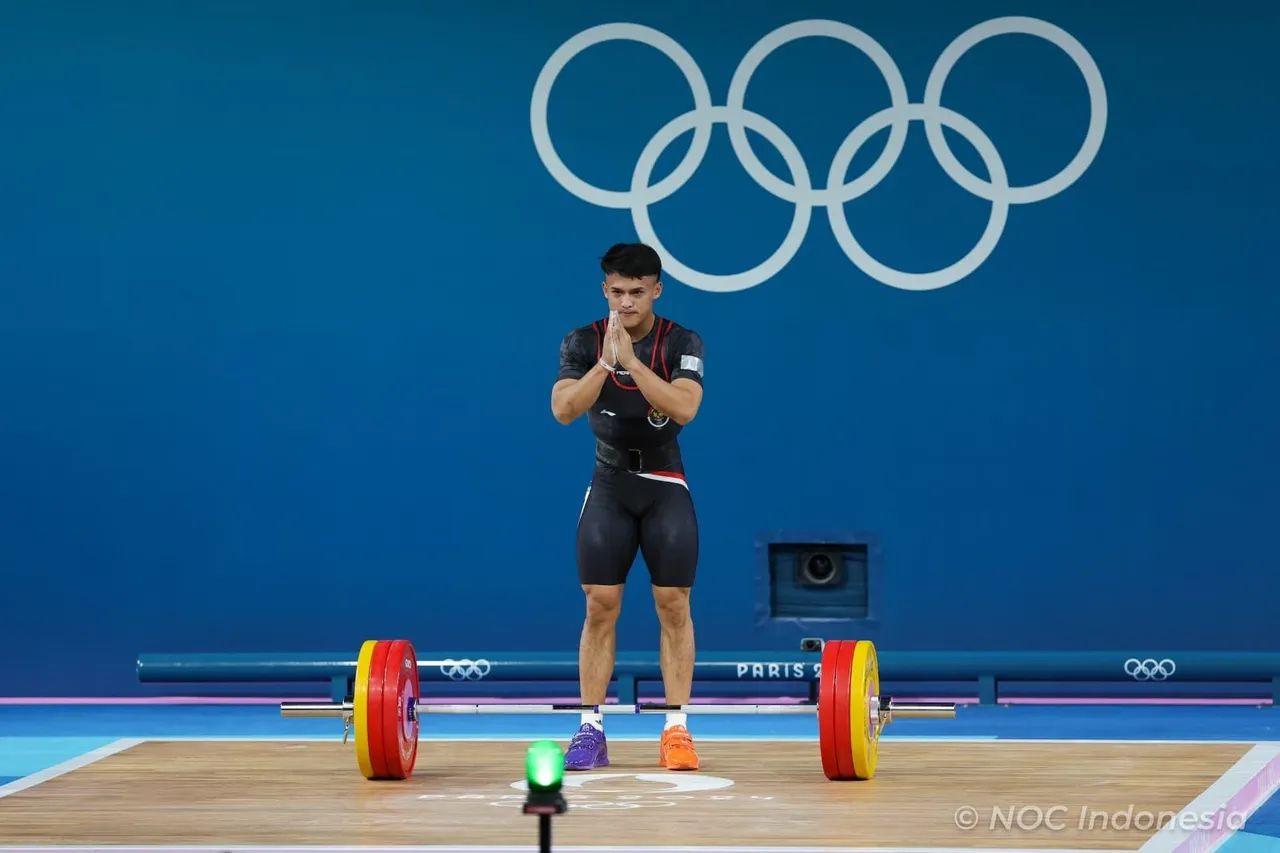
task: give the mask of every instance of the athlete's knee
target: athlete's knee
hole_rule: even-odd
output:
[[[685,587],[669,587],[653,586],[655,606],[660,623],[664,628],[675,629],[682,628],[691,621],[690,597],[690,589]]]
[[[586,618],[589,626],[600,627],[612,627],[616,622],[620,614],[623,588],[621,585],[616,586],[596,585],[583,585],[586,598]]]

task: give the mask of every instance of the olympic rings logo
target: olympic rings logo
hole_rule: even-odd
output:
[[[941,53],[928,77],[922,102],[910,102],[904,77],[887,51],[869,35],[851,25],[829,20],[803,20],[779,27],[759,40],[743,57],[731,80],[725,106],[713,105],[708,84],[699,66],[681,45],[662,32],[638,24],[612,23],[585,29],[562,44],[546,62],[535,83],[531,101],[531,130],[536,151],[549,173],[564,189],[587,203],[611,209],[629,209],[639,239],[656,248],[675,278],[694,288],[714,292],[733,292],[755,287],[783,270],[803,244],[814,208],[825,208],[836,242],[856,267],[883,284],[904,290],[923,291],[950,286],[974,272],[991,255],[1004,230],[1010,205],[1040,202],[1066,190],[1086,172],[1100,149],[1107,122],[1107,97],[1100,70],[1087,50],[1071,35],[1055,25],[1031,17],[1002,17],[985,21],[963,32]],[[1002,34],[1031,34],[1055,44],[1075,62],[1087,85],[1091,110],[1085,139],[1075,157],[1056,175],[1033,185],[1010,186],[1002,158],[990,139],[973,122],[941,105],[942,90],[953,67],[966,52],[984,40]],[[614,40],[634,40],[659,50],[674,62],[690,84],[695,104],[694,109],[671,120],[649,140],[636,162],[628,191],[607,190],[584,182],[563,163],[550,140],[547,118],[550,93],[556,79],[571,59],[591,46]],[[772,121],[744,107],[747,85],[764,59],[787,42],[806,37],[830,37],[859,49],[877,65],[888,87],[891,106],[866,118],[847,135],[831,162],[825,188],[814,187],[802,155],[790,137]],[[987,226],[970,252],[948,267],[925,274],[896,270],[874,259],[854,237],[842,206],[872,190],[888,175],[904,148],[908,124],[920,120],[932,152],[947,175],[961,187],[992,204]],[[725,124],[735,153],[747,174],[769,193],[796,206],[792,223],[780,246],[764,262],[747,271],[724,275],[700,272],[677,260],[663,247],[650,221],[649,206],[671,196],[691,178],[706,154],[714,124]],[[943,134],[944,125],[961,134],[978,151],[990,176],[985,181],[967,170],[953,155]],[[867,172],[846,183],[848,169],[862,144],[885,127],[892,128],[885,149]],[[670,175],[655,184],[649,183],[656,161],[672,142],[691,129],[694,135],[689,151]],[[746,129],[754,130],[778,150],[791,174],[791,184],[780,180],[759,161],[748,140]]]
[[[1141,660],[1134,658],[1128,658],[1124,664],[1124,670],[1126,674],[1139,681],[1145,681],[1149,680],[1162,681],[1172,676],[1176,671],[1176,665],[1174,661],[1167,658],[1159,660],[1151,658]]]
[[[456,660],[446,659],[440,663],[440,670],[442,674],[451,680],[459,681],[464,680],[479,680],[485,677],[491,670],[490,662],[486,659],[478,659],[474,661],[467,659]]]

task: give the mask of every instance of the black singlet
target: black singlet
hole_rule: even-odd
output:
[[[698,524],[677,441],[682,426],[650,405],[629,374],[619,368],[606,380],[596,401],[587,412],[589,425],[597,440],[595,470],[580,511],[577,530],[577,562],[580,582],[585,585],[623,585],[638,553],[642,554],[655,587],[693,587],[699,552]],[[685,377],[703,384],[703,343],[696,333],[658,316],[650,333],[632,345],[636,356],[666,382]],[[580,378],[600,361],[606,320],[570,331],[561,342],[559,379]]]
[[[673,454],[669,464],[679,464],[678,437],[683,427],[668,416],[651,406],[625,370],[619,368],[607,378],[599,396],[587,413],[590,428],[598,441],[612,448],[650,450],[661,448]],[[702,385],[704,368],[702,340],[697,333],[665,318],[655,317],[654,326],[646,336],[632,345],[636,356],[656,374],[668,382],[681,378],[688,378]],[[561,342],[558,379],[580,378],[600,361],[607,320],[600,320],[569,332]]]

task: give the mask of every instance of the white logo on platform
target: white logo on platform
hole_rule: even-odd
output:
[[[694,799],[693,795],[729,788],[734,785],[733,780],[714,776],[673,773],[607,773],[566,774],[563,783],[572,808],[592,810],[620,810],[673,807],[682,801]],[[522,780],[511,783],[510,787],[524,791],[528,784]],[[633,784],[618,784],[622,780],[628,780]],[[723,796],[718,799],[733,799]],[[633,783],[647,783],[639,786]]]
[[[664,786],[660,789],[647,791],[647,793],[670,794],[701,792],[732,787],[735,783],[730,779],[715,776],[674,773],[607,773],[567,774],[563,779],[563,788],[590,788],[592,793],[605,793],[632,794],[637,793],[635,786],[620,786],[615,783],[604,785],[598,784],[605,780],[619,780],[624,779]],[[510,783],[510,787],[523,791],[527,791],[527,783],[524,779]]]
[[[782,26],[764,36],[744,56],[732,77],[725,106],[713,105],[707,81],[691,55],[668,35],[646,26],[624,23],[603,24],[580,32],[561,45],[546,62],[535,83],[531,101],[531,129],[535,148],[548,172],[566,190],[582,200],[601,207],[630,210],[638,238],[656,249],[676,279],[705,291],[732,292],[757,286],[780,272],[797,253],[807,234],[813,208],[825,208],[837,243],[856,267],[891,288],[921,291],[946,287],[973,273],[992,253],[1004,230],[1010,205],[1036,203],[1062,192],[1084,174],[1100,149],[1107,121],[1107,97],[1100,70],[1087,50],[1073,36],[1055,25],[1031,17],[1004,17],[987,20],[962,33],[943,50],[927,79],[922,102],[911,103],[902,74],[887,51],[866,33],[849,25],[831,20],[805,20]],[[1058,174],[1032,186],[1010,187],[1002,157],[988,137],[967,118],[941,105],[942,89],[952,68],[967,51],[992,36],[1019,33],[1041,37],[1065,51],[1082,73],[1091,99],[1088,128],[1078,153]],[[669,57],[685,76],[693,93],[694,109],[671,120],[649,140],[635,164],[628,191],[605,190],[583,181],[562,162],[550,139],[547,117],[551,86],[572,58],[593,45],[614,40],[632,40],[651,46]],[[873,189],[887,176],[902,152],[910,121],[922,121],[931,150],[946,174],[965,190],[992,203],[988,224],[972,250],[947,268],[927,273],[911,273],[891,268],[874,259],[853,236],[842,206]],[[801,153],[788,135],[770,120],[744,107],[747,84],[763,60],[784,44],[805,37],[829,37],[860,49],[877,65],[888,86],[891,106],[864,119],[847,136],[831,161],[825,187],[814,187]],[[650,220],[649,207],[671,196],[691,178],[707,152],[714,124],[726,124],[734,152],[749,176],[771,194],[796,206],[791,226],[778,249],[756,268],[724,276],[700,272],[676,260],[661,244]],[[967,170],[950,151],[942,129],[947,126],[965,138],[981,157],[990,178],[985,181]],[[885,150],[864,174],[846,183],[847,170],[861,146],[883,128],[891,128]],[[778,150],[791,174],[791,184],[779,179],[758,160],[748,141],[746,129],[756,131]],[[674,140],[692,129],[691,148],[671,174],[655,184],[649,183],[656,161]]]
[[[733,780],[721,777],[673,772],[639,773],[592,773],[587,774],[569,773],[563,779],[565,795],[571,809],[596,810],[631,810],[645,808],[669,808],[688,801],[775,801],[773,796],[723,793],[735,784]],[[501,807],[520,807],[527,798],[523,794],[453,793],[419,795],[420,800],[474,801]],[[509,788],[527,792],[526,780],[509,783]]]

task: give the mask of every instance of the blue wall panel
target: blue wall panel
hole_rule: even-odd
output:
[[[707,400],[683,441],[704,538],[695,616],[702,648],[792,648],[806,630],[758,625],[758,537],[811,529],[871,536],[879,544],[874,640],[908,649],[1275,649],[1273,529],[1277,515],[1275,209],[1275,11],[1240,4],[917,1],[894,4],[498,2],[476,10],[414,2],[130,3],[10,3],[0,14],[0,630],[11,652],[0,664],[0,692],[129,692],[137,651],[352,650],[367,636],[410,635],[421,647],[573,649],[582,623],[572,532],[592,463],[586,424],[558,427],[547,407],[560,336],[603,312],[595,259],[610,243],[651,234],[626,207],[603,207],[566,190],[538,156],[530,109],[539,72],[561,45],[589,27],[620,22],[654,28],[687,52],[715,106],[727,104],[735,69],[760,38],[797,20],[830,19],[875,41],[911,103],[927,103],[930,68],[962,32],[1003,16],[1030,16],[1061,28],[1087,52],[1105,89],[1105,117],[1070,54],[1042,38],[999,34],[960,55],[939,96],[971,138],[980,130],[1015,188],[1049,180],[1073,160],[1094,117],[1102,138],[1077,179],[1042,200],[988,193],[1005,222],[987,257],[947,286],[918,291],[885,284],[841,248],[824,206],[835,197],[859,246],[882,264],[918,274],[950,267],[979,243],[994,206],[939,165],[921,120],[904,123],[901,153],[840,197],[826,190],[831,162],[852,130],[892,102],[878,63],[838,38],[791,40],[763,58],[744,93],[746,140],[779,183],[802,161],[811,189],[762,188],[738,159],[724,123],[713,126],[698,167],[678,173],[694,133],[656,150],[647,216],[672,268],[659,310],[701,333],[707,345]],[[696,104],[682,70],[652,46],[626,41],[596,45],[568,61],[549,92],[545,136],[581,180],[623,194],[654,134]],[[656,623],[640,566],[626,601],[620,647],[657,648]],[[797,202],[814,205],[785,258],[745,289],[709,290],[702,275],[743,273],[773,257],[795,219]],[[864,140],[846,173],[867,175],[894,137],[884,129]],[[942,132],[959,165],[987,181],[982,155],[960,132]]]

